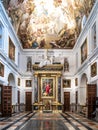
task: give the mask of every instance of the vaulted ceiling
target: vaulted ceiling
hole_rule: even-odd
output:
[[[83,24],[85,23],[88,16],[94,4],[95,0],[48,0],[4,0],[3,3],[5,7],[13,25],[18,36],[22,44],[23,48],[35,48],[55,49],[53,48],[62,49],[72,49],[84,25]]]

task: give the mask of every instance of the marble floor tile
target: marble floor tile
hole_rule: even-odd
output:
[[[37,113],[35,114],[27,112],[25,113],[20,113],[13,116],[7,119],[8,118],[4,119],[6,120],[0,121],[0,130],[98,130],[98,122],[92,121],[93,120],[88,120],[88,119],[79,115],[78,114],[69,112],[60,114],[61,113]]]

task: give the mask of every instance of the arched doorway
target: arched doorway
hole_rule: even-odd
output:
[[[87,117],[91,119],[93,116],[94,111],[95,113],[96,105],[96,84],[87,84],[87,75],[84,73],[81,77],[80,85],[79,92],[79,101],[81,108],[82,109],[80,109],[83,114]]]
[[[86,104],[86,100],[87,90],[87,79],[88,81],[87,76],[84,72],[81,77],[80,83],[79,96],[80,94],[79,98],[79,102],[81,105],[85,105]],[[81,97],[82,97],[82,98],[81,99]]]
[[[13,74],[11,72],[8,77],[8,86],[11,86],[12,88],[12,113],[15,112],[16,112],[16,110],[15,106],[17,102],[17,91],[15,83],[15,78]]]

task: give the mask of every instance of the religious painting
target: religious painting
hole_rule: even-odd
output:
[[[53,78],[49,77],[51,78],[46,77],[48,78],[42,78],[41,81],[41,94],[43,98],[48,98],[46,97],[50,98],[48,97],[52,98],[54,95],[54,82]]]
[[[15,46],[10,38],[9,39],[9,57],[10,59],[15,61]]]
[[[76,78],[75,81],[75,86],[78,86],[78,78]]]
[[[30,80],[26,80],[26,87],[32,87],[32,81]]]
[[[87,37],[81,47],[81,63],[83,63],[87,58]]]
[[[4,66],[0,61],[0,76],[4,77]]]
[[[96,62],[92,64],[91,67],[91,77],[93,77],[97,75],[97,62]]]
[[[18,78],[18,86],[20,86],[20,78]]]
[[[97,45],[96,38],[96,21],[92,27],[92,44],[91,49],[94,50],[95,49]]]
[[[70,88],[71,86],[71,80],[69,79],[63,79],[63,88]]]

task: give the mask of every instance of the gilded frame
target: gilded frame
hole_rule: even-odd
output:
[[[15,46],[10,37],[9,38],[9,58],[14,61],[15,61]]]
[[[86,38],[81,47],[81,63],[83,63],[87,58],[87,38]]]
[[[63,79],[63,88],[71,88],[71,80],[69,79]]]
[[[78,78],[75,78],[75,86],[78,86]]]
[[[32,80],[26,80],[26,87],[32,87]]]
[[[93,77],[97,75],[97,62],[96,62],[92,64],[91,67],[91,77]]]
[[[18,86],[20,86],[20,78],[18,78]]]
[[[53,77],[42,77],[41,80],[41,91],[40,89],[41,93],[41,97],[42,99],[53,98],[55,97],[55,90],[54,92],[55,88],[55,78]]]
[[[4,66],[0,61],[0,76],[3,77],[4,77]]]

